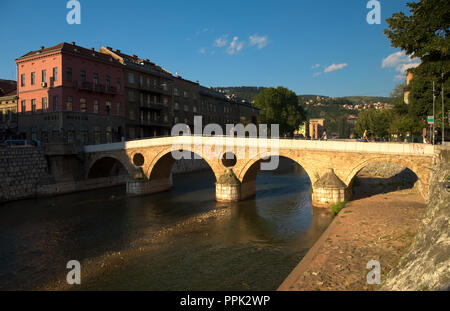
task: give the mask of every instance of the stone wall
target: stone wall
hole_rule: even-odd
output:
[[[450,192],[449,188],[450,176],[450,150],[443,148],[436,156],[431,183],[429,201],[419,231],[407,253],[403,256],[396,267],[389,272],[382,287],[385,290],[450,290],[450,239],[449,235],[450,205]]]
[[[36,195],[36,189],[42,178],[47,177],[47,161],[41,148],[9,148],[0,150],[0,202],[18,199],[33,197]]]

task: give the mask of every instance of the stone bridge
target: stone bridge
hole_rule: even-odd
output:
[[[268,165],[278,156],[288,158],[298,163],[308,173],[313,189],[313,205],[324,206],[350,199],[352,192],[352,183],[358,172],[368,165],[378,162],[392,162],[408,168],[417,175],[419,182],[419,191],[427,201],[434,150],[434,146],[422,144],[347,142],[343,141],[311,141],[303,140],[224,137],[177,136],[175,137],[156,138],[100,145],[85,146],[85,178],[104,177],[113,170],[125,170],[129,177],[127,184],[127,192],[133,194],[151,194],[172,188],[171,168],[175,162],[174,156],[181,152],[203,158],[211,168],[216,178],[216,198],[220,201],[236,201],[252,197],[256,194],[255,182],[257,174],[263,164]],[[232,156],[225,157],[225,153]]]

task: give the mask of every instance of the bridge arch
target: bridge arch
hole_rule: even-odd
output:
[[[236,172],[238,178],[242,183],[252,181],[254,181],[260,169],[259,165],[263,160],[265,158],[277,156],[289,159],[301,166],[306,172],[312,183],[314,181],[315,177],[314,171],[308,167],[305,162],[298,157],[288,154],[281,152],[265,152],[259,154],[255,157],[247,161],[238,172]]]
[[[120,172],[126,174],[131,178],[136,172],[130,165],[128,160],[124,159],[123,158],[112,153],[107,154],[98,154],[91,158],[86,168],[85,179],[95,178],[102,177],[108,177],[116,173]]]
[[[173,166],[177,160],[173,158],[172,154],[172,150],[178,150],[186,152],[189,152],[192,156],[196,155],[206,162],[214,174],[216,181],[221,174],[223,174],[224,169],[219,159],[214,159],[212,160],[204,158],[202,155],[196,152],[195,148],[190,147],[190,148],[183,147],[179,149],[175,149],[171,146],[162,150],[154,157],[149,162],[149,163],[144,170],[147,177],[151,180],[165,179],[170,178],[171,171]]]
[[[426,199],[428,198],[428,192],[429,178],[430,170],[418,167],[413,162],[406,158],[396,157],[391,157],[388,156],[384,157],[376,157],[364,160],[360,162],[349,171],[344,181],[348,186],[352,186],[354,179],[361,170],[370,165],[378,163],[393,163],[408,169],[416,175],[419,182],[419,191],[422,196]]]

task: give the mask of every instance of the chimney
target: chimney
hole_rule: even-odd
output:
[[[95,49],[93,48],[90,49],[92,50],[90,51],[95,52]]]
[[[75,42],[73,40],[72,45],[75,46]]]
[[[41,46],[41,50],[45,49],[44,48],[44,46]]]
[[[117,53],[121,53],[122,52],[118,49],[113,50]]]

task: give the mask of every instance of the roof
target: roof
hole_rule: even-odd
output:
[[[63,42],[54,46],[46,48],[42,47],[38,50],[31,51],[16,60],[20,60],[31,57],[59,51],[82,55],[88,57],[94,58],[98,60],[108,61],[109,62],[113,61],[114,62],[118,62],[109,55],[96,51],[92,48],[93,49],[89,49],[76,45],[74,41],[70,44],[65,42]]]
[[[15,92],[17,89],[17,82],[13,80],[8,80],[0,79],[0,96],[13,95],[8,93]]]
[[[167,70],[159,66],[155,63],[146,58],[147,59],[142,59],[137,56],[138,55],[131,54],[133,55],[126,54],[117,49],[114,49],[110,47],[102,47],[98,50],[103,53],[112,53],[122,59],[124,64],[126,65],[133,64],[142,67],[149,67],[149,69],[153,69],[155,71],[165,74],[171,75],[171,73]]]

